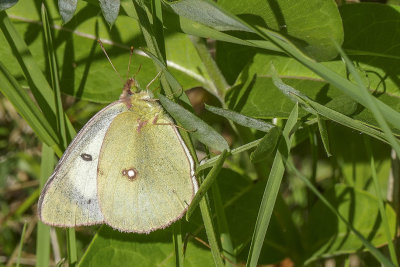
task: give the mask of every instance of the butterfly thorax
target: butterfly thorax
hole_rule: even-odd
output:
[[[165,115],[162,108],[158,102],[150,96],[148,92],[144,91],[140,91],[131,95],[129,100],[130,106],[128,109],[129,111],[133,112],[139,121],[147,123],[154,123],[153,121],[158,119],[162,120]]]

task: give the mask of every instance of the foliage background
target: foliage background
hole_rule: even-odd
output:
[[[0,90],[3,94],[0,99],[0,202],[1,208],[0,263],[9,266],[18,261],[24,265],[53,266],[63,258],[71,265],[90,266],[130,266],[179,265],[192,266],[276,264],[320,265],[333,260],[338,265],[397,265],[399,197],[397,138],[400,130],[399,73],[400,9],[395,0],[385,4],[336,2],[328,0],[278,1],[201,1],[122,1],[118,18],[112,10],[100,5],[106,1],[78,1],[77,9],[69,22],[63,23],[56,1],[44,1],[48,16],[48,23],[43,17],[42,1],[21,1],[0,14],[0,59],[1,65]],[[97,42],[100,37],[113,63],[124,77],[131,45],[146,48],[160,61],[166,60],[168,71],[188,94],[192,107],[185,106],[223,135],[233,150],[216,177],[208,176],[213,182],[206,201],[201,202],[188,223],[184,220],[167,229],[144,235],[119,233],[105,226],[76,228],[76,233],[62,229],[52,230],[37,221],[36,203],[42,184],[52,171],[56,161],[53,149],[59,157],[76,130],[106,104],[118,99],[122,85],[120,79],[112,70]],[[154,78],[162,66],[142,50],[136,49],[132,60],[131,75],[142,66],[135,78],[143,87]],[[281,130],[278,137],[253,129],[243,116],[235,115],[232,122],[226,112],[219,116],[205,109],[203,103],[228,109],[259,120],[257,125],[274,122]],[[200,158],[219,154],[207,140],[197,137],[192,140]],[[369,103],[370,95],[358,97],[354,90],[361,93],[364,87],[374,97],[391,108],[390,113]],[[174,90],[173,81],[165,76],[152,89]],[[301,179],[298,173],[285,164],[288,159],[310,182]],[[350,59],[347,63],[340,55],[335,44],[339,44]],[[297,90],[287,93],[276,77]],[[382,112],[392,133],[385,132],[385,121],[380,120],[376,113]],[[290,154],[282,150],[283,137],[288,145],[292,137]],[[257,144],[264,153],[251,154]],[[52,33],[52,44],[45,35],[46,29]],[[63,109],[71,122],[63,123]],[[293,95],[300,104],[297,116]],[[324,199],[328,200],[336,214],[325,205]],[[151,20],[148,29],[143,18]],[[208,173],[199,172],[199,180]],[[2,5],[15,1],[0,1]],[[210,155],[204,145],[211,147]],[[50,63],[56,57],[57,64]]]

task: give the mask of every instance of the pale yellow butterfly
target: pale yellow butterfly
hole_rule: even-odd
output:
[[[60,160],[41,193],[38,208],[40,220],[49,225],[63,227],[70,227],[105,223],[118,230],[128,232],[148,233],[157,229],[165,228],[183,216],[198,189],[198,185],[194,173],[194,162],[172,119],[167,115],[161,105],[145,91],[131,93],[131,87],[137,90],[135,80],[131,78],[126,82],[123,93],[118,101],[112,103],[100,111],[84,126],[71,143]]]

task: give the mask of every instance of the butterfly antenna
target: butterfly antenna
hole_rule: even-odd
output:
[[[162,71],[159,71],[161,72],[157,72],[159,73],[150,81],[146,87],[146,90],[149,91],[149,88],[151,84],[155,82],[155,81],[162,73]]]
[[[139,72],[140,72],[142,65],[143,64],[140,64],[138,70],[137,71],[133,76],[134,79]]]
[[[108,55],[101,40],[99,38],[98,41],[99,45],[100,43],[101,48],[103,51],[109,62],[114,70],[122,81],[124,82],[124,81],[120,74],[116,69]]]
[[[127,80],[129,77],[130,67],[133,53],[134,49],[134,48],[132,45],[130,48],[130,54],[128,66],[127,75]]]

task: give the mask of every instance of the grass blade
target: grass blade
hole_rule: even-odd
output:
[[[11,102],[18,112],[21,115],[34,131],[41,141],[52,147],[58,155],[62,155],[62,149],[58,145],[59,140],[53,129],[50,124],[47,123],[47,120],[30,98],[27,92],[24,91],[15,79],[9,72],[2,62],[0,62],[0,89],[2,94]]]
[[[284,159],[287,158],[290,147],[291,140],[290,135],[296,124],[298,116],[298,105],[296,104],[290,115],[283,131],[283,136],[287,142],[284,142],[282,138],[275,156],[268,180],[261,203],[251,243],[246,266],[251,267],[256,267],[264,241],[274,207],[281,183],[284,172]]]
[[[179,219],[173,226],[173,237],[175,256],[175,266],[179,267],[182,266],[183,266],[184,258],[183,250],[182,235],[181,226],[181,222]]]
[[[207,197],[203,197],[200,201],[200,208],[204,225],[209,243],[213,257],[215,265],[215,266],[220,267],[224,266],[221,256],[220,249],[217,238],[215,228],[213,224],[212,218]]]
[[[225,261],[225,266],[229,266],[234,267],[236,264],[236,258],[231,236],[226,218],[225,212],[220,193],[219,186],[217,182],[212,184],[212,192],[214,205],[216,213],[216,218],[220,235],[220,240],[222,251]]]
[[[50,252],[50,227],[44,224],[40,221],[38,221],[37,235],[36,246],[36,266],[38,267],[45,266],[49,266]],[[41,152],[42,157],[40,171],[40,188],[42,188],[51,174],[53,170],[55,162],[55,158],[54,151],[50,147],[45,144],[42,144],[42,154]]]
[[[23,228],[21,236],[20,241],[18,252],[17,260],[16,265],[18,267],[20,266],[20,260],[23,246],[24,242],[26,229],[27,225],[27,222],[25,222]]]
[[[228,154],[226,150],[224,150],[221,154],[216,163],[206,177],[200,186],[199,190],[198,191],[192,201],[191,205],[190,205],[186,214],[186,219],[189,220],[194,211],[201,200],[215,181],[217,177]]]
[[[61,96],[61,91],[59,82],[58,71],[58,67],[52,40],[52,34],[48,16],[46,8],[44,4],[42,4],[41,12],[43,28],[45,40],[48,56],[50,68],[50,74],[52,82],[52,87],[54,92],[56,116],[57,124],[57,131],[61,136],[59,137],[61,142],[61,146],[65,148],[67,143],[66,132],[66,127],[64,117],[65,116],[63,110]]]

